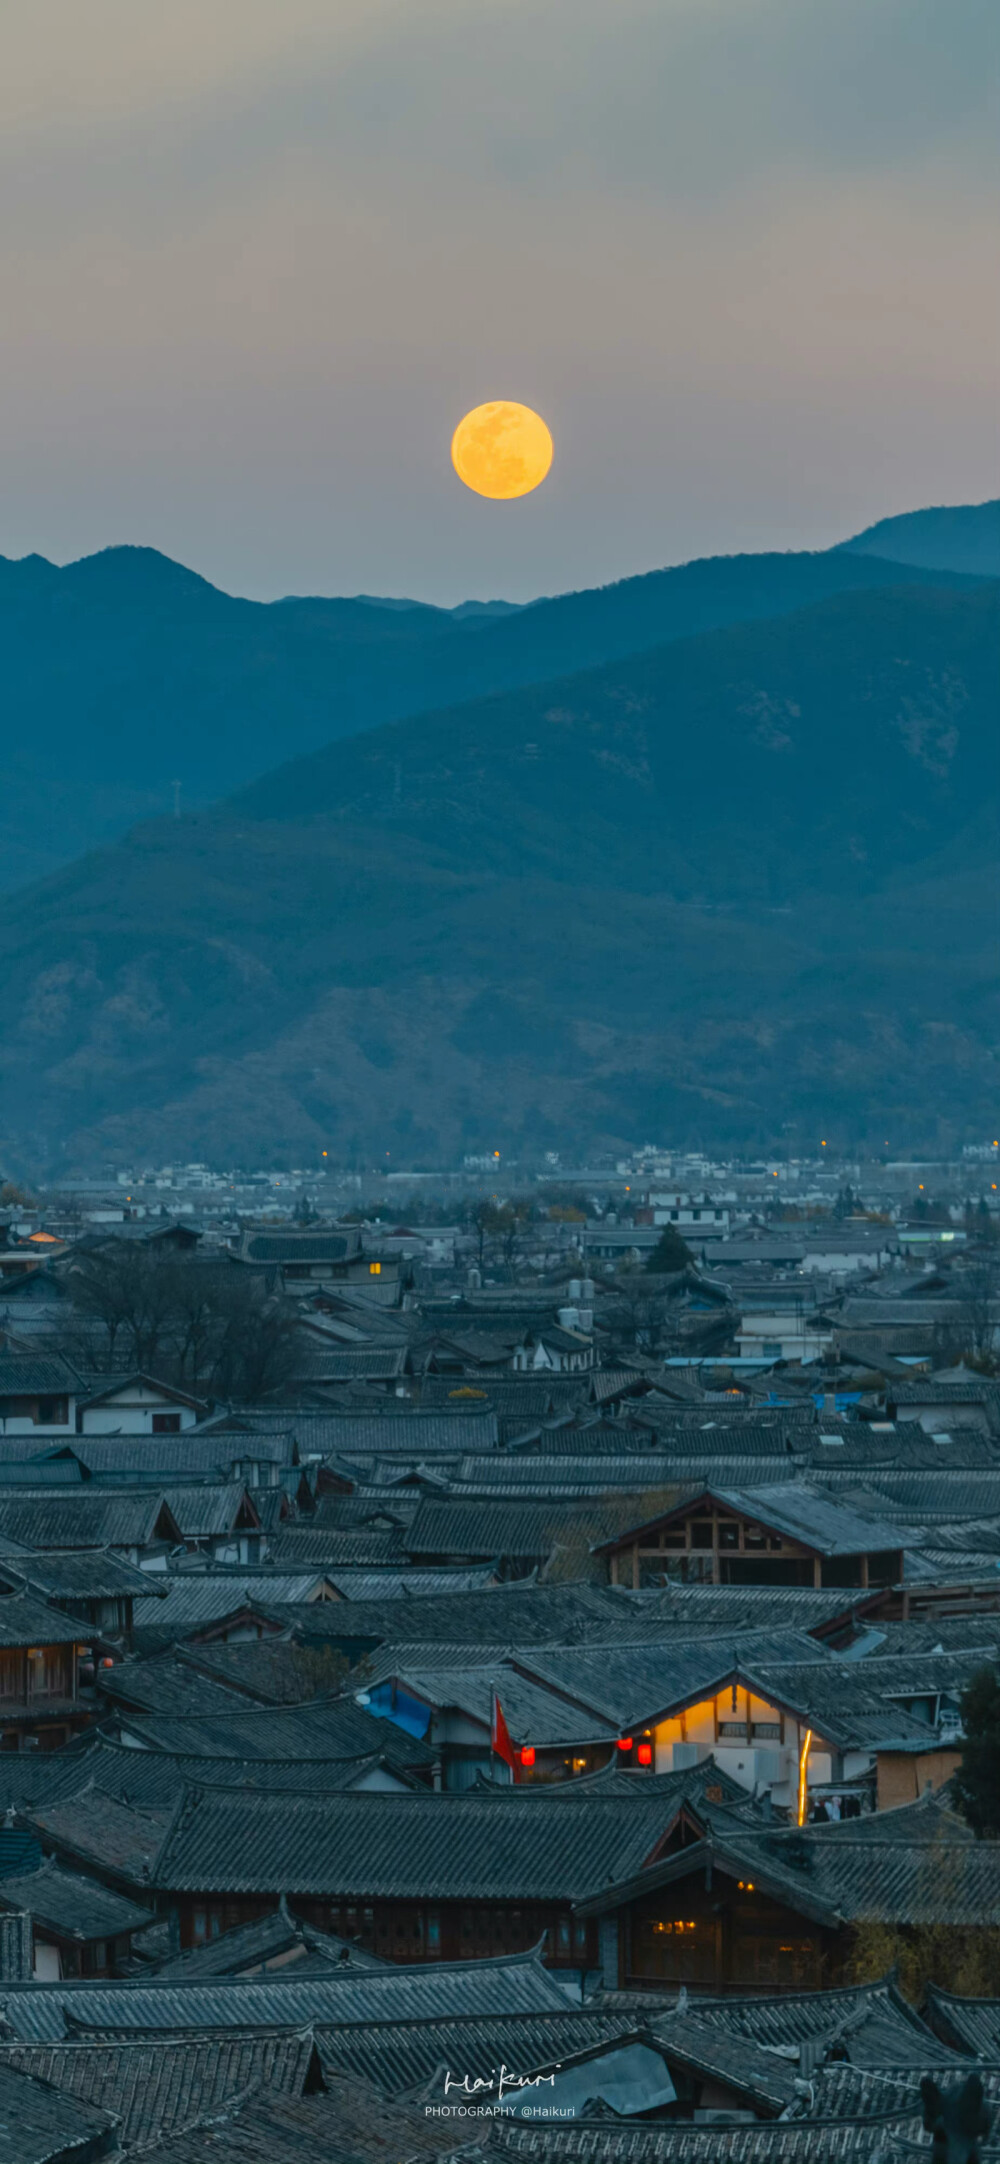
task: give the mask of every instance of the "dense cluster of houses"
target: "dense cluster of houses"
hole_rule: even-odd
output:
[[[978,2077],[986,2116],[1000,2100],[1000,1842],[976,1837],[957,1801],[966,1687],[1000,1659],[1000,1388],[982,1351],[993,1329],[989,1242],[915,1259],[891,1227],[740,1227],[716,1204],[698,1254],[668,1271],[645,1267],[665,1224],[695,1238],[694,1205],[666,1198],[652,1226],[586,1227],[552,1267],[494,1266],[446,1236],[350,1224],[249,1226],[225,1249],[170,1221],[10,1238],[0,1253],[0,2119],[12,2163],[347,2164],[439,2156],[593,2164],[838,2164],[931,2155],[928,2075],[946,2099]],[[182,1364],[166,1329],[158,1361],[136,1361],[136,1317],[108,1321],[77,1287],[107,1249],[255,1285],[285,1318],[280,1381],[240,1403]]]

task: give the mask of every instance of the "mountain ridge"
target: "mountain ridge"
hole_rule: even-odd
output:
[[[61,570],[37,558],[0,562],[0,681],[7,724],[5,789],[0,805],[0,886],[17,887],[171,805],[178,789],[183,805],[206,803],[293,755],[383,722],[587,667],[695,630],[782,614],[830,591],[862,589],[901,579],[933,586],[940,576],[918,566],[901,571],[849,552],[792,552],[710,559],[534,604],[501,616],[375,606],[370,601],[293,597],[265,605],[230,596],[153,550],[108,550]]]
[[[347,738],[184,820],[148,825],[0,906],[0,962],[19,1031],[0,1048],[0,1145],[7,1160],[68,1166],[181,1156],[303,1163],[322,1148],[345,1161],[450,1161],[465,1148],[623,1147],[653,1132],[720,1145],[812,1144],[812,1124],[854,1143],[874,1124],[909,1145],[956,1136],[992,1116],[998,1015],[992,945],[997,900],[995,706],[998,588],[903,584],[835,595],[786,616],[704,633],[585,671]]]

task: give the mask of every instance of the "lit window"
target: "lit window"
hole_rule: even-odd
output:
[[[381,1274],[382,1265],[380,1261],[374,1261],[369,1263],[369,1270],[370,1274],[375,1275]]]

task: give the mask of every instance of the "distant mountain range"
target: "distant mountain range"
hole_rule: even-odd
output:
[[[781,615],[832,594],[904,581],[937,583],[941,572],[921,559],[891,569],[870,557],[871,534],[828,553],[713,558],[516,609],[499,602],[465,604],[451,612],[405,602],[295,598],[267,605],[233,598],[151,549],[113,548],[62,569],[39,557],[0,562],[0,683],[4,715],[4,788],[0,801],[0,888],[23,885],[126,830],[135,820],[205,804],[291,758],[381,723],[593,666],[699,631]],[[948,575],[963,575],[977,549],[984,507],[913,518],[952,521],[936,562]]]
[[[1000,499],[972,506],[934,507],[884,519],[843,545],[847,551],[863,553],[923,567],[944,568],[996,578],[1000,577]]]
[[[997,584],[842,552],[719,560],[446,630],[364,603],[233,604],[162,560],[94,558],[74,574],[115,585],[127,568],[141,591],[142,636],[118,646],[117,744],[156,643],[175,703],[187,664],[171,640],[183,619],[202,659],[187,675],[192,718],[218,697],[234,653],[256,759],[274,725],[277,684],[300,686],[300,726],[320,728],[319,657],[354,657],[353,689],[336,710],[346,730],[378,702],[402,698],[405,672],[447,685],[434,709],[327,743],[195,814],[145,824],[41,884],[7,896],[0,911],[0,970],[10,1027],[0,1049],[0,1161],[29,1168],[186,1158],[250,1162],[444,1163],[471,1149],[616,1148],[650,1135],[712,1146],[815,1148],[819,1137],[904,1151],[989,1133],[997,1096]],[[89,617],[80,602],[65,602],[79,646]],[[470,677],[492,692],[444,706]],[[108,615],[94,651],[108,677]],[[389,629],[375,645],[363,629],[378,615]],[[166,692],[146,673],[162,727]]]

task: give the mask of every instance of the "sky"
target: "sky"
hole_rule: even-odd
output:
[[[1000,16],[994,0],[168,0],[9,0],[0,17],[0,279],[0,553],[68,560],[126,540],[160,547],[234,593],[399,593],[439,602],[557,592],[724,550],[826,546],[891,512],[996,494],[996,206]],[[450,434],[466,409],[492,398],[515,398],[542,412],[556,441],[552,474],[535,496],[493,504],[462,489],[449,463]]]

